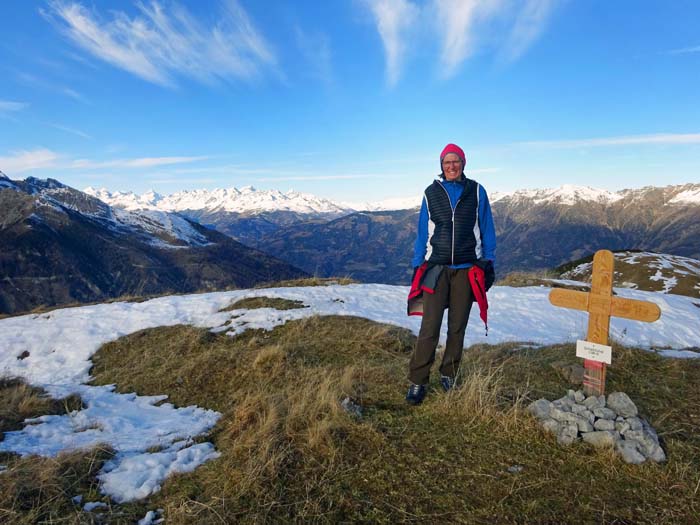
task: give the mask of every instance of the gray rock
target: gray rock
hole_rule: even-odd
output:
[[[591,424],[595,421],[595,417],[592,412],[588,410],[585,410],[578,415],[588,420]]]
[[[362,408],[357,404],[349,397],[345,397],[341,403],[341,407],[348,413],[352,416],[358,418],[362,418]]]
[[[571,406],[571,411],[576,414],[580,414],[588,410],[587,409],[584,405],[579,404],[575,404]]]
[[[641,419],[637,417],[631,417],[626,419],[626,421],[631,429],[634,430],[640,430],[643,428],[643,424]]]
[[[567,413],[565,412],[560,420],[560,422],[570,424],[577,425],[577,423],[580,418],[578,415],[570,412]]]
[[[616,452],[620,455],[625,462],[631,464],[640,464],[645,461],[645,457],[638,451],[636,441],[624,439],[626,440],[621,440],[616,443],[615,448]]]
[[[548,419],[544,419],[542,422],[542,426],[546,431],[554,434],[558,434],[560,425],[556,420],[549,418]]]
[[[629,430],[630,430],[630,424],[625,421],[621,421],[623,422],[616,422],[615,425],[615,429],[623,435]]]
[[[510,473],[514,473],[513,474],[519,473],[523,470],[523,466],[521,465],[512,465],[506,470]]]
[[[590,444],[597,448],[611,447],[614,446],[618,439],[618,435],[614,432],[608,431],[595,431],[582,434],[582,438],[585,442]]]
[[[590,432],[594,430],[593,426],[589,421],[588,419],[583,417],[579,417],[576,422],[579,432]]]
[[[660,445],[656,445],[649,455],[648,454],[648,459],[658,463],[665,462],[667,458],[665,453]]]
[[[567,397],[571,400],[575,402],[576,400],[576,393],[574,390],[570,389],[567,392]]]
[[[559,432],[557,438],[557,442],[561,445],[571,445],[576,439],[578,435],[578,429],[576,425],[566,424],[560,426]]]
[[[614,421],[617,415],[614,411],[608,408],[597,408],[592,411],[596,417],[603,419],[608,419]]]
[[[596,408],[603,408],[600,404],[597,396],[590,396],[584,400],[583,404],[587,409],[591,411]]]
[[[621,416],[619,416],[614,420],[617,422],[624,422],[625,420],[625,418]]]
[[[655,453],[655,449],[659,446],[658,438],[653,434],[645,430],[630,430],[625,433],[625,439],[633,440],[639,443],[639,451],[647,457],[651,457]]]
[[[574,395],[574,399],[576,402],[577,403],[582,403],[585,399],[585,395],[581,390],[577,390]]]
[[[556,400],[552,402],[552,406],[562,411],[567,412],[571,412],[571,407],[573,402],[572,402],[566,398]]]
[[[614,421],[605,419],[597,419],[593,425],[596,430],[603,431],[611,431],[616,430],[616,424]]]
[[[559,407],[566,407],[570,408],[575,402],[573,399],[567,396],[565,396],[555,401],[554,400],[554,404]]]
[[[528,407],[528,411],[534,416],[539,419],[544,419],[549,417],[549,413],[551,405],[551,402],[543,398],[533,402]]]
[[[598,397],[599,405],[601,408],[605,408],[607,406],[606,402],[606,398],[605,395],[601,395],[599,396]]]
[[[549,417],[556,420],[560,422],[569,423],[574,423],[579,416],[571,412],[564,411],[553,406],[549,410]]]
[[[624,417],[637,417],[638,411],[636,406],[625,392],[615,392],[608,395],[607,400],[607,406],[618,414]]]

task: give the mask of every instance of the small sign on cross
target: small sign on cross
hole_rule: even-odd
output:
[[[599,250],[594,254],[591,288],[590,292],[584,292],[555,288],[550,292],[549,299],[552,304],[556,306],[586,311],[589,313],[588,331],[586,341],[600,345],[607,345],[610,317],[618,317],[647,322],[653,322],[659,319],[661,312],[659,306],[649,302],[612,296],[614,257],[610,250]],[[605,393],[605,381],[606,363],[599,360],[584,359],[584,392],[588,395],[600,395]]]

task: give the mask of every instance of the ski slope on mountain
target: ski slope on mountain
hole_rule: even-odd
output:
[[[193,438],[208,431],[217,421],[219,414],[203,407],[176,407],[162,402],[166,396],[143,396],[115,393],[112,387],[88,385],[91,356],[105,343],[142,329],[187,324],[234,336],[248,329],[271,329],[288,321],[315,315],[341,315],[356,316],[405,327],[417,334],[421,319],[406,316],[407,286],[360,285],[259,289],[163,297],[140,303],[113,303],[70,308],[0,320],[0,366],[5,376],[18,376],[46,389],[52,396],[61,397],[74,392],[81,396],[86,407],[67,416],[45,416],[29,421],[24,430],[6,433],[0,451],[52,456],[64,450],[92,447],[102,442],[111,445],[117,453],[100,474],[103,492],[119,502],[143,498],[158,490],[163,480],[172,473],[192,470],[218,454],[210,443],[193,443]],[[538,344],[563,343],[585,337],[587,321],[585,313],[557,308],[548,303],[549,288],[536,287],[524,288],[494,287],[490,293],[489,332],[487,337],[475,306],[472,311],[465,345],[514,341]],[[662,318],[653,324],[617,319],[611,321],[611,338],[623,344],[653,350],[671,358],[700,358],[700,353],[690,349],[699,347],[700,307],[693,298],[619,288],[619,296],[656,302],[662,310]],[[239,299],[262,296],[299,300],[307,307],[288,310],[267,308],[219,311]],[[441,341],[447,336],[443,325]]]

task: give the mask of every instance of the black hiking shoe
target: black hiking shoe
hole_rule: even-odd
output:
[[[455,387],[455,378],[448,376],[442,375],[440,379],[440,382],[444,391],[447,392],[451,390]]]
[[[406,396],[406,402],[412,405],[419,405],[423,400],[426,394],[426,389],[425,385],[419,385],[411,383]]]

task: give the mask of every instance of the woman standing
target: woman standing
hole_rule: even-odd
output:
[[[413,261],[414,277],[418,272],[423,293],[423,317],[418,340],[410,361],[408,378],[411,384],[405,400],[412,405],[421,404],[426,394],[431,366],[434,362],[444,311],[448,309],[448,329],[446,345],[440,369],[442,388],[447,391],[453,388],[462,355],[465,332],[470,311],[474,299],[468,274],[470,269],[476,265],[484,271],[487,291],[495,279],[494,267],[496,239],[491,210],[486,190],[478,183],[464,176],[466,158],[462,148],[449,143],[440,154],[441,174],[425,191],[420,212]]]

